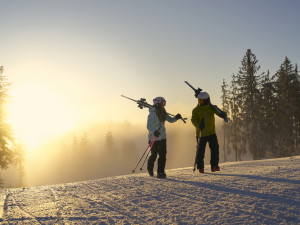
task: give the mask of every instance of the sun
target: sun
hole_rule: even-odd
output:
[[[16,136],[26,145],[29,150],[33,150],[38,147],[38,146],[52,137],[69,129],[75,124],[75,113],[67,108],[60,95],[55,89],[52,89],[41,83],[37,83],[31,82],[24,85],[13,93],[12,98],[8,106],[9,121],[13,128]]]

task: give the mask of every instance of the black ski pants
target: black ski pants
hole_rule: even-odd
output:
[[[157,173],[164,173],[165,169],[166,159],[167,150],[166,149],[166,139],[161,140],[155,141],[153,145],[151,150],[151,154],[148,160],[147,168],[149,171],[153,171],[155,160],[156,162],[157,155],[159,155],[158,162]]]
[[[219,160],[219,147],[218,140],[216,134],[213,134],[213,135],[202,137],[201,136],[199,143],[198,141],[197,154],[196,161],[198,170],[199,169],[202,168],[204,168],[204,162],[205,150],[207,142],[209,143],[209,145],[211,152],[211,158],[210,162],[212,169],[214,166],[218,166]]]

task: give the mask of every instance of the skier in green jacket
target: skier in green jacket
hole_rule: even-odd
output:
[[[191,122],[192,122],[196,129],[197,149],[196,159],[197,167],[200,173],[204,173],[204,157],[206,144],[208,141],[211,152],[211,158],[210,162],[211,166],[211,172],[220,171],[219,162],[219,147],[218,140],[216,135],[215,126],[215,119],[214,114],[215,114],[222,118],[226,118],[227,114],[219,109],[215,105],[211,105],[210,100],[209,94],[205,92],[202,92],[197,96],[198,100],[198,105],[193,109]]]

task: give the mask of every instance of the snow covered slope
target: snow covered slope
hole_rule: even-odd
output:
[[[210,173],[208,165],[205,169],[207,173],[201,174],[192,172],[192,168],[175,169],[167,171],[168,179],[159,179],[143,173],[75,183],[30,188],[10,189],[2,189],[0,197],[0,219],[3,224],[300,224],[300,156],[296,157],[256,161],[229,163],[221,164],[221,172]]]

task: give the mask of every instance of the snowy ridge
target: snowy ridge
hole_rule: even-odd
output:
[[[221,172],[211,173],[206,165],[204,174],[193,173],[191,168],[167,170],[167,179],[159,179],[144,173],[73,183],[38,187],[0,190],[0,212],[0,221],[4,224],[300,224],[300,156],[288,158],[242,162],[227,163],[221,164]]]

